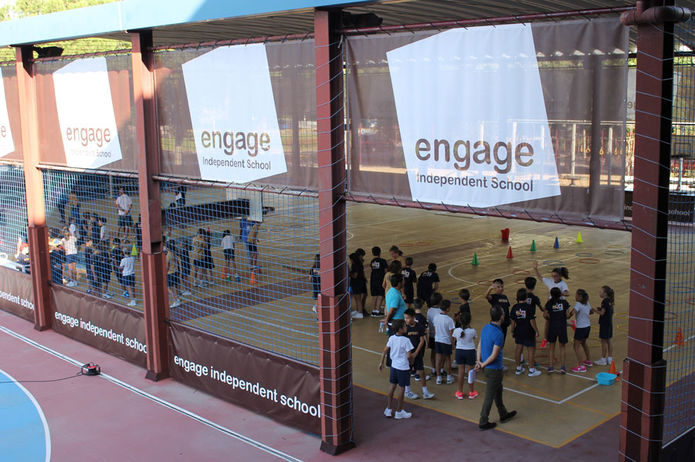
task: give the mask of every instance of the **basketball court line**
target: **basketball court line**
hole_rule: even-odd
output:
[[[544,401],[557,405],[561,405],[579,396],[584,393],[596,388],[599,384],[595,383],[594,384],[583,389],[577,392],[572,395],[561,400],[556,400],[518,390],[505,386],[504,389],[517,394]],[[375,355],[381,356],[381,353],[376,352],[376,351],[361,347],[353,344],[352,347]],[[576,377],[594,382],[596,380],[576,374],[568,373],[565,375]],[[486,385],[486,382],[477,378],[476,381]],[[514,361],[514,360],[507,358],[502,358],[507,361]],[[456,376],[458,374],[454,373],[452,375]]]
[[[109,375],[102,372],[99,377],[138,395],[154,402],[209,427],[280,459],[290,462],[302,462],[301,460],[274,448],[235,431],[211,421],[191,411],[187,410]],[[52,355],[69,363],[80,368],[83,364],[72,358],[32,340],[3,326],[0,326],[0,331],[5,333],[27,344]]]
[[[50,462],[51,456],[51,442],[49,426],[44,413],[41,407],[33,395],[18,381],[12,376],[4,370],[0,369],[0,374],[4,375],[10,380],[27,396],[34,406],[41,420],[44,430],[46,452],[45,455],[45,462]]]

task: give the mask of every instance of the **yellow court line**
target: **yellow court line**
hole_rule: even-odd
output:
[[[558,445],[546,442],[502,428],[498,425],[495,429],[501,432],[543,445],[557,449],[561,448],[565,443]],[[429,406],[423,404],[415,403],[412,401],[407,401],[409,404],[444,414],[457,419],[466,421],[477,425],[478,421],[474,420]],[[373,389],[364,385],[354,384],[356,386],[378,394],[384,396],[388,396],[388,394],[378,390]],[[585,432],[580,434],[587,433]]]
[[[562,443],[560,447],[564,446],[570,443],[580,437],[595,429],[601,425],[614,418],[622,414],[619,412],[607,417],[603,420],[593,425]]]

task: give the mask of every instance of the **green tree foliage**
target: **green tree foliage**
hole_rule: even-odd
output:
[[[4,21],[45,14],[53,13],[66,10],[111,3],[118,0],[16,0],[15,4],[5,6],[0,8],[0,21]],[[109,39],[95,38],[87,38],[68,41],[41,44],[37,46],[57,46],[64,49],[63,55],[74,55],[130,48],[130,42]],[[16,59],[15,50],[10,48],[0,49],[0,61],[8,61]]]

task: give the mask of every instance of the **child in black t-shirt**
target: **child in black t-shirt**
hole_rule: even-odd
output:
[[[385,291],[382,284],[386,273],[387,263],[385,259],[381,258],[381,251],[380,247],[376,246],[372,248],[373,258],[370,263],[371,270],[370,277],[370,293],[373,299],[373,303],[372,316],[383,316],[382,305],[384,301]]]
[[[428,307],[433,306],[430,299],[433,293],[438,290],[440,280],[436,271],[438,266],[434,263],[430,263],[427,270],[421,274],[417,280],[417,297],[425,301]]]
[[[508,298],[504,293],[504,284],[503,280],[498,278],[494,280],[492,285],[489,287],[485,296],[491,306],[500,305],[504,312],[504,318],[501,327],[506,341],[508,328],[511,323],[510,316],[509,317],[510,302]]]
[[[414,286],[417,281],[416,272],[412,269],[413,259],[412,257],[407,257],[405,260],[405,267],[400,271],[403,276],[403,280],[404,284],[403,288],[404,298],[405,303],[410,307],[413,303],[414,297]]]
[[[559,340],[559,348],[561,364],[560,372],[563,374],[567,373],[565,365],[566,351],[565,346],[568,342],[567,331],[567,319],[572,316],[573,312],[568,302],[562,298],[562,293],[559,288],[555,287],[550,290],[551,298],[546,302],[544,315],[548,321],[549,328],[548,329],[549,357],[549,362],[548,373],[555,372],[554,366],[555,354],[555,343]]]
[[[314,301],[314,304],[312,309],[315,314],[317,311],[317,300],[320,293],[321,288],[320,267],[320,254],[316,254],[314,262],[312,267],[310,271],[312,286],[312,297]]]
[[[535,305],[528,303],[528,293],[526,289],[522,288],[517,291],[516,301],[518,302],[510,309],[510,314],[512,330],[516,345],[515,353],[516,369],[516,375],[521,375],[524,371],[521,361],[523,348],[526,347],[529,362],[530,363],[528,377],[535,377],[541,374],[535,367],[535,354],[536,338],[539,334],[535,319]]]
[[[414,317],[418,324],[425,327],[426,332],[429,327],[429,323],[426,316],[422,314],[422,308],[424,307],[424,303],[422,299],[415,298],[413,302]],[[429,345],[429,335],[425,337],[425,341],[426,339],[425,348]],[[416,373],[415,377],[415,381],[420,381],[421,379],[420,375]],[[426,375],[424,380],[429,380],[431,376]]]
[[[458,296],[461,302],[459,309],[459,316],[465,313],[471,314],[469,299],[470,301],[470,292],[467,288],[463,288],[458,291]]]
[[[425,318],[424,323],[418,321],[415,311],[409,307],[404,313],[404,318],[406,326],[406,334],[415,350],[413,354],[414,358],[410,369],[415,372],[416,377],[425,377],[422,381],[422,394],[424,399],[430,399],[434,397],[434,394],[430,393],[427,388],[427,377],[424,371],[424,353],[426,348],[427,338],[427,322]],[[410,390],[410,386],[405,386],[405,397],[409,399],[418,399],[418,395]]]
[[[593,363],[599,365],[610,365],[613,360],[612,355],[613,316],[614,310],[614,290],[608,286],[602,286],[600,290],[599,295],[602,300],[601,305],[596,311],[600,314],[599,321],[599,337],[601,341],[602,353],[601,359]]]

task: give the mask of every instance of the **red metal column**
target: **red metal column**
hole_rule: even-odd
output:
[[[346,166],[344,149],[343,102],[343,76],[341,48],[339,42],[340,10],[316,10],[315,11],[315,50],[318,157],[319,211],[321,283],[321,292],[318,309],[319,319],[319,344],[322,417],[322,450],[334,456],[355,446],[352,440],[352,373],[351,350],[351,319],[349,313],[347,290],[345,199],[343,195],[346,176]]]
[[[35,309],[34,313],[35,329],[41,331],[51,327],[51,317],[49,295],[50,266],[48,244],[48,233],[45,216],[44,191],[41,171],[37,167],[39,163],[39,132],[37,108],[36,89],[33,68],[33,51],[32,46],[23,46],[16,49],[17,57],[16,67],[19,95],[19,106],[21,126],[28,223],[28,241],[30,250],[31,274]]]
[[[164,256],[162,251],[161,205],[159,184],[153,180],[153,176],[159,172],[159,132],[156,111],[154,65],[154,58],[151,51],[152,41],[152,31],[131,32],[132,52],[133,87],[136,115],[136,126],[138,145],[138,166],[142,237],[142,251],[144,306],[146,329],[147,361],[147,378],[155,381],[168,376],[168,350],[167,333],[168,303],[166,287],[166,269]]]
[[[646,4],[638,2],[637,20],[630,22],[638,24],[637,59],[636,131],[634,173],[633,218],[629,308],[628,358],[623,362],[623,374],[620,441],[620,460],[659,461],[662,448],[666,366],[663,356],[665,297],[671,140],[673,56],[673,23],[657,24],[643,23]],[[651,6],[666,6],[669,1],[654,1]]]

